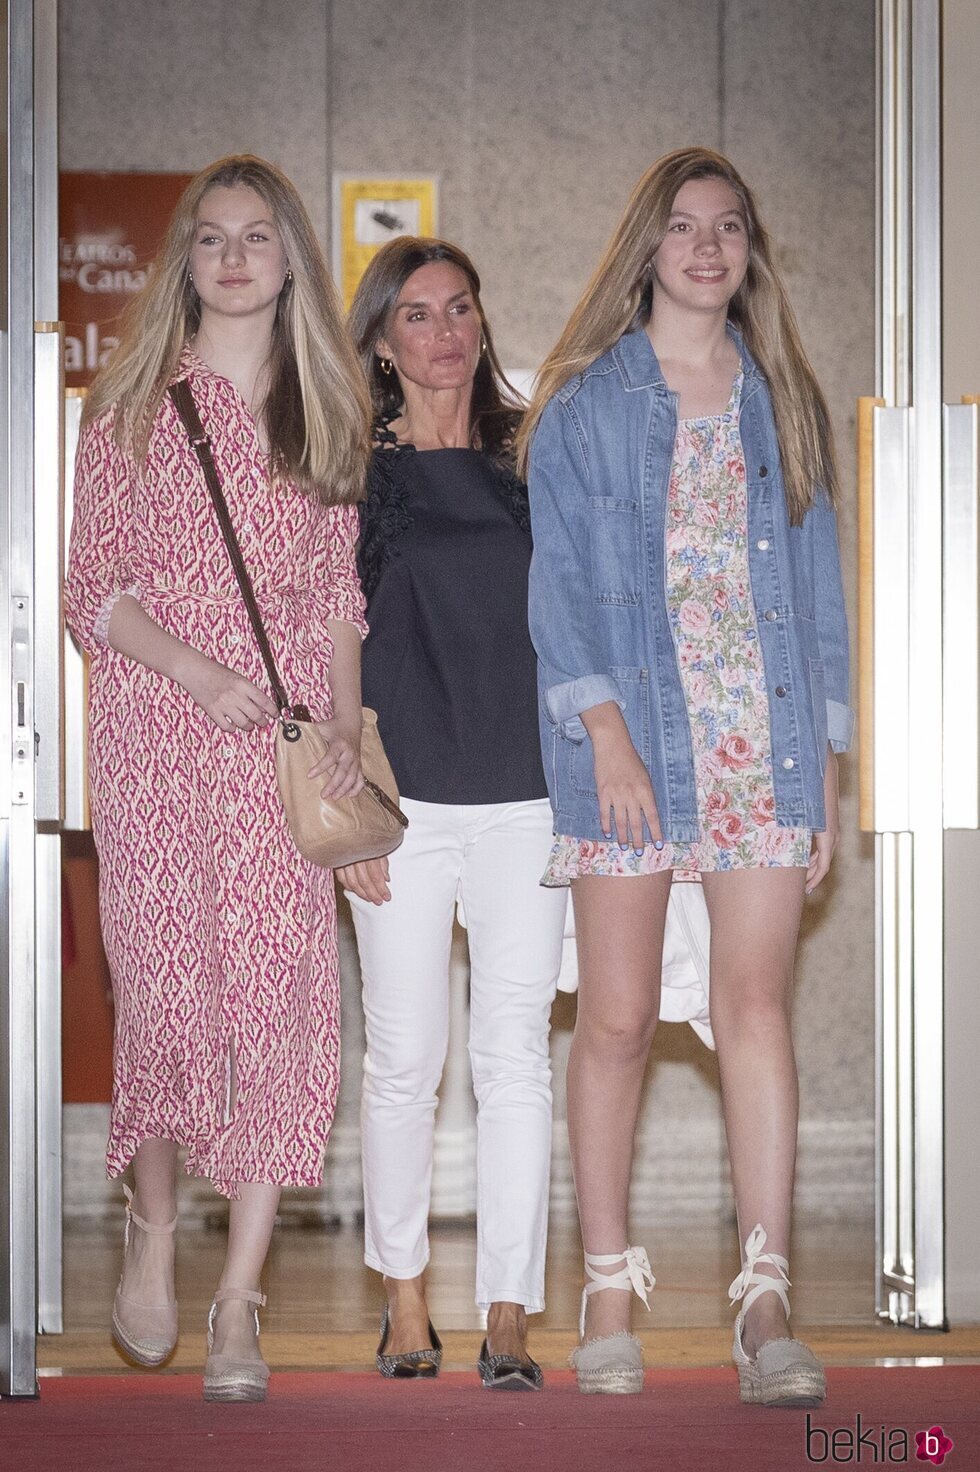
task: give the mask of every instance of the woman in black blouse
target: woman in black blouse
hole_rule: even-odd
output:
[[[440,1344],[428,1320],[424,1289],[434,1116],[448,1039],[450,943],[457,900],[463,905],[470,944],[470,1055],[478,1112],[478,1247],[476,1300],[489,1316],[479,1370],[487,1387],[538,1388],[542,1374],[526,1350],[526,1314],[542,1310],[551,1133],[549,1018],[561,956],[565,896],[538,885],[550,848],[552,823],[538,741],[535,657],[527,630],[527,583],[531,546],[526,490],[514,473],[510,449],[521,410],[503,378],[481,307],[477,272],[463,251],[442,241],[403,237],[386,245],[370,264],[350,310],[352,330],[373,390],[378,420],[359,550],[370,632],[363,650],[363,699],[374,708],[410,823],[403,846],[390,857],[339,871],[351,899],[362,969],[367,1040],[362,1117],[366,1263],[384,1275],[386,1300],[377,1365],[384,1375],[436,1374]]]

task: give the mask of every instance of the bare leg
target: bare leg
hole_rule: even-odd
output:
[[[151,1138],[143,1141],[135,1153],[132,1162],[134,1181],[133,1212],[154,1226],[167,1226],[177,1214],[176,1197],[177,1145],[169,1140]],[[175,1239],[173,1235],[151,1235],[133,1228],[122,1271],[122,1292],[136,1303],[159,1305],[171,1302],[174,1295],[174,1273]]]
[[[627,1213],[635,1130],[646,1063],[659,1012],[663,933],[672,876],[665,874],[637,876],[592,876],[572,881],[580,977],[577,1018],[567,1071],[568,1129],[583,1243],[590,1254],[620,1253],[627,1244]],[[612,1335],[630,1327],[631,1294],[611,1289],[588,1297],[585,1338]]]
[[[487,1326],[488,1352],[492,1355],[506,1354],[521,1360],[528,1359],[527,1336],[527,1318],[524,1304],[501,1301],[492,1303],[488,1311]]]
[[[218,1288],[259,1290],[262,1271],[270,1244],[281,1192],[281,1187],[264,1184],[240,1183],[240,1199],[230,1202],[228,1243],[225,1261]],[[214,1327],[214,1352],[239,1359],[261,1358],[256,1339],[253,1305],[240,1300],[225,1300],[217,1306]]]
[[[385,1350],[387,1354],[407,1353],[429,1346],[428,1315],[425,1294],[425,1280],[423,1274],[410,1279],[383,1278],[389,1308],[390,1328]],[[500,1301],[491,1305],[488,1312],[487,1331],[489,1352],[493,1354],[510,1354],[520,1359],[527,1359],[527,1320],[524,1305]]]
[[[766,1250],[789,1256],[798,1117],[798,1083],[790,1026],[790,1003],[806,869],[755,869],[704,876],[704,890],[711,921],[711,1018],[718,1051],[724,1113],[739,1225],[740,1250],[757,1221],[767,1232]],[[764,1292],[746,1313],[743,1341],[748,1354],[754,1356],[762,1342],[790,1334],[779,1296]],[[757,1271],[775,1276],[775,1269],[763,1263]]]
[[[388,1304],[390,1328],[385,1349],[385,1354],[404,1354],[430,1347],[430,1340],[428,1326],[429,1318],[425,1295],[425,1274],[420,1274],[413,1278],[399,1279],[384,1275],[383,1280]]]

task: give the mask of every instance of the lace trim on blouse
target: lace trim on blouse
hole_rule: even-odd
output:
[[[373,454],[368,474],[366,499],[360,506],[360,538],[357,551],[358,568],[366,597],[370,599],[380,580],[383,570],[397,553],[395,543],[413,523],[408,507],[411,458],[417,453],[415,445],[399,442],[390,425],[397,412],[376,419],[373,430],[374,447],[382,453]],[[530,535],[531,527],[527,488],[506,460],[487,456],[495,472],[499,493],[514,521],[525,534]]]

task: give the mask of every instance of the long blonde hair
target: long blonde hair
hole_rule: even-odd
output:
[[[720,178],[737,193],[748,230],[749,258],[745,278],[729,305],[728,314],[767,380],[777,428],[786,498],[792,523],[800,524],[819,486],[834,500],[839,490],[831,423],[827,404],[802,345],[792,308],[773,261],[769,241],[750,190],[729,160],[708,149],[693,147],[674,151],[659,159],[638,182],[603,256],[558,341],[537,375],[532,401],[518,436],[519,463],[525,474],[531,439],[546,404],[564,385],[612,347],[626,330],[645,325],[652,309],[653,258],[667,232],[671,212],[678,190],[691,179]]]
[[[116,438],[141,460],[145,459],[153,423],[184,346],[200,324],[200,301],[189,275],[189,257],[202,198],[210,188],[244,186],[254,189],[268,207],[281,235],[290,272],[278,300],[268,364],[268,389],[262,406],[273,473],[333,504],[362,500],[370,443],[371,398],[345,324],[338,296],[305,207],[292,183],[274,166],[251,155],[223,157],[198,173],[183,192],[143,290],[129,303],[121,323],[119,345],[96,378],[87,397],[84,414],[86,422],[114,409]]]

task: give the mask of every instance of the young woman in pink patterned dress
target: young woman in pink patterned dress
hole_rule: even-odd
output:
[[[222,159],[193,179],[179,204],[147,286],[131,310],[119,346],[89,392],[78,454],[66,605],[71,630],[91,655],[90,765],[93,826],[100,862],[102,922],[116,1005],[114,1092],[107,1165],[111,1177],[132,1166],[123,1268],[113,1312],[113,1337],[144,1366],[163,1363],[177,1340],[173,1261],[177,1151],[187,1149],[187,1173],[208,1177],[231,1200],[227,1255],[211,1314],[205,1393],[209,1399],[263,1399],[269,1374],[257,1346],[260,1281],[282,1187],[318,1184],[338,1085],[339,998],[333,875],[302,860],[289,839],[272,762],[276,710],[201,470],[166,387],[186,377],[212,444],[223,488],[286,689],[309,706],[329,742],[329,756],[310,775],[331,796],[360,788],[360,641],[366,627],[353,553],[369,440],[370,402],[312,226],[294,187],[278,170],[256,158]]]
[[[662,157],[639,182],[597,271],[542,371],[525,425],[534,547],[530,579],[530,628],[539,658],[541,730],[557,835],[544,883],[571,883],[580,967],[578,1018],[568,1069],[568,1122],[587,1273],[575,1366],[582,1391],[627,1393],[643,1387],[642,1351],[629,1331],[631,1291],[645,1298],[654,1281],[644,1249],[625,1244],[633,1139],[646,1060],[658,1012],[664,922],[671,880],[678,870],[699,872],[711,921],[711,1009],[743,1257],[730,1297],[742,1302],[732,1348],[743,1400],[769,1405],[813,1405],[824,1397],[824,1373],[808,1348],[789,1335],[787,1290],[798,1101],[789,1012],[795,952],[804,899],[827,874],[838,840],[837,755],[850,740],[847,633],[833,502],[837,480],[827,407],[804,352],[751,192],[726,158],[690,147]]]

